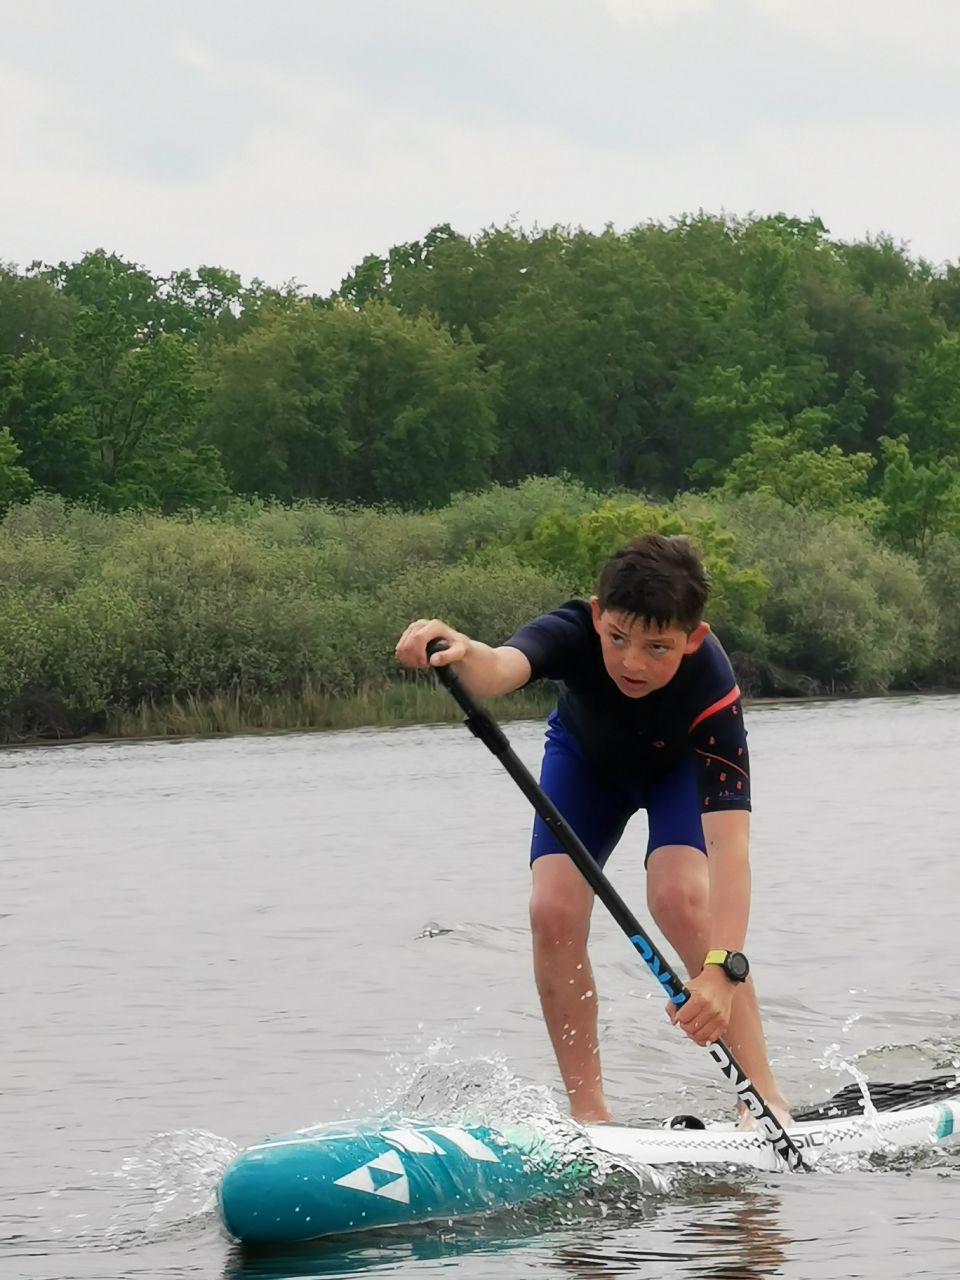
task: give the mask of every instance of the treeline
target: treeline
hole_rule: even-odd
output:
[[[604,555],[643,527],[690,532],[704,550],[716,584],[710,619],[743,666],[761,661],[810,692],[957,686],[960,670],[960,266],[933,267],[884,238],[839,244],[816,219],[696,217],[624,232],[493,229],[468,239],[445,227],[360,264],[332,296],[312,296],[206,267],[161,278],[100,249],[73,263],[0,268],[0,737],[331,723],[422,718],[430,683],[401,677],[391,658],[397,633],[412,616],[437,613],[493,643],[569,593],[589,591]]]
[[[860,519],[790,506],[772,494],[682,498],[656,507],[627,492],[612,498],[574,482],[540,477],[514,487],[493,486],[427,512],[236,500],[220,513],[166,517],[143,512],[108,513],[48,495],[11,509],[0,527],[0,737],[6,741],[45,736],[213,731],[421,720],[453,714],[453,704],[426,675],[401,672],[392,655],[399,633],[411,618],[439,614],[491,644],[505,640],[519,624],[574,593],[589,592],[604,555],[639,530],[686,531],[699,543],[714,581],[709,618],[749,683],[758,661],[800,676],[806,692],[858,692],[954,685],[960,680],[960,542],[942,533],[923,562],[880,541]]]
[[[938,534],[960,532],[960,267],[936,269],[884,238],[839,244],[817,219],[697,217],[616,232],[493,229],[470,239],[444,227],[360,264],[330,297],[245,283],[230,271],[206,267],[161,278],[102,250],[69,264],[0,268],[0,508],[43,490],[109,510],[223,510],[234,494],[275,500],[396,505],[407,510],[442,507],[455,492],[516,483],[533,474],[565,474],[597,490],[628,489],[663,501],[680,492],[770,493],[797,507],[859,513],[888,544],[924,557]]]

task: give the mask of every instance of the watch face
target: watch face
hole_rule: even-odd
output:
[[[729,952],[724,966],[727,970],[730,976],[736,981],[744,981],[749,973],[749,964],[745,955],[739,952]]]

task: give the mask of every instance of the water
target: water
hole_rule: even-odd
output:
[[[574,1277],[844,1278],[956,1277],[960,1272],[960,1145],[805,1177],[685,1175],[668,1188],[476,1221],[247,1256],[221,1236],[211,1206],[217,1174],[237,1149],[271,1132],[388,1109],[496,1114],[520,1107],[557,1115],[556,1075],[531,980],[526,923],[528,805],[496,762],[461,726],[173,743],[96,744],[0,752],[3,845],[0,905],[0,1276],[5,1280],[104,1280],[196,1276],[230,1280],[397,1273],[407,1278],[454,1267],[463,1280],[549,1272]],[[873,1080],[929,1074],[960,1062],[960,1011],[956,980],[958,697],[754,707],[749,716],[754,773],[754,904],[749,943],[776,1067],[796,1105],[819,1101],[850,1081],[844,1062]],[[600,990],[607,1090],[623,1123],[683,1110],[719,1116],[729,1103],[712,1061],[667,1024],[658,990],[623,936],[598,908],[592,950]],[[619,890],[644,919],[641,818],[608,867]],[[540,725],[509,725],[510,740],[531,767],[539,759]]]

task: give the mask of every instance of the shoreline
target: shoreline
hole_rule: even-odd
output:
[[[236,691],[205,698],[172,699],[162,704],[144,703],[134,711],[118,712],[108,718],[105,729],[76,734],[52,732],[0,739],[0,750],[110,743],[173,741],[298,733],[345,732],[364,729],[385,730],[463,722],[463,713],[446,690],[425,684],[399,682],[346,698],[331,698],[312,695],[299,700],[289,697],[243,699]],[[957,696],[960,689],[941,686],[856,693],[846,692],[743,697],[746,708],[788,704],[801,705],[872,699]],[[545,718],[557,701],[553,691],[540,692],[524,691],[485,701],[495,719],[503,723]]]

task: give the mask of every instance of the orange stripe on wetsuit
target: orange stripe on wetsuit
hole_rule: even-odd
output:
[[[688,732],[692,732],[698,725],[711,716],[730,706],[740,698],[741,694],[739,687],[735,684],[732,689],[723,697],[706,708],[694,719],[689,728]]]

